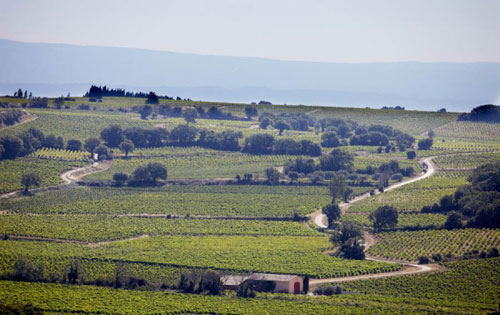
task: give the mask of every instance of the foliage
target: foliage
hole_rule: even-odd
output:
[[[369,254],[382,257],[414,261],[421,256],[431,256],[436,253],[449,254],[456,257],[459,257],[468,252],[473,250],[486,251],[493,247],[500,247],[500,231],[491,229],[477,229],[470,228],[466,229],[440,230],[405,231],[387,232],[377,234],[378,241],[367,250]]]
[[[369,219],[373,222],[373,227],[376,231],[380,231],[384,229],[388,229],[393,228],[397,225],[398,219],[398,213],[395,207],[389,206],[381,206],[374,212],[369,215]]]

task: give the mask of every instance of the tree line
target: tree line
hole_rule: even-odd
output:
[[[478,167],[474,170],[469,178],[470,185],[459,187],[453,195],[449,195],[442,197],[439,203],[436,203],[431,206],[424,206],[421,212],[428,213],[448,213],[448,217],[444,227],[449,229],[467,227],[473,227],[500,228],[500,162],[496,162]]]

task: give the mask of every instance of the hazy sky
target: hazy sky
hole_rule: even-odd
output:
[[[460,62],[489,61],[500,62],[500,0],[327,0],[323,1],[267,0],[136,0],[0,0],[0,38],[33,42],[50,42],[89,45],[130,47],[204,54],[243,56],[256,56],[276,59],[343,62],[411,61],[441,61]]]

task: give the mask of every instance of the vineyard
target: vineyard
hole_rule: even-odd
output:
[[[19,256],[41,258],[66,260],[70,258],[89,259],[96,259],[100,261],[120,261],[179,267],[202,268],[211,268],[244,272],[250,271],[309,275],[315,277],[335,277],[398,270],[401,265],[378,262],[351,260],[346,260],[329,256],[323,252],[331,246],[328,238],[323,237],[265,236],[256,237],[252,236],[158,236],[126,241],[118,241],[91,248],[85,245],[64,243],[54,243],[31,241],[27,242],[17,241],[0,241],[1,258],[6,268],[13,265],[15,258]]]
[[[446,220],[446,216],[442,214],[418,213],[419,214],[411,213],[401,213],[398,217],[398,223],[396,228],[410,228],[423,227],[421,228],[435,227],[439,228],[444,224]],[[371,226],[372,223],[369,219],[367,214],[345,214],[342,218],[342,222],[353,222],[363,226]]]
[[[67,161],[86,161],[90,160],[89,153],[84,151],[73,151],[58,149],[46,148],[42,148],[31,154],[31,156],[35,158],[46,159],[53,159]]]
[[[71,169],[84,166],[85,163],[74,161],[73,162],[54,160],[42,160],[31,157],[25,157],[14,160],[4,160],[0,161],[0,193],[10,192],[23,189],[24,188],[21,184],[21,179],[23,174],[33,172],[39,175],[41,179],[41,187],[56,185],[61,183],[64,181],[60,178],[60,174]]]
[[[462,172],[444,172],[438,171],[437,174],[426,179],[409,184],[395,190],[382,194],[376,195],[354,204],[347,209],[347,213],[367,213],[375,211],[379,207],[385,205],[391,205],[402,211],[420,211],[423,206],[432,204],[439,201],[443,196],[453,194],[457,187],[468,184],[467,180],[463,177],[458,177],[465,174]]]
[[[477,154],[459,155],[446,156],[442,156],[438,157],[434,160],[439,168],[450,169],[472,169],[484,164],[500,161],[500,153],[481,153]]]
[[[482,251],[487,251],[493,247],[500,248],[500,230],[490,229],[470,229],[444,230],[412,231],[405,231],[389,232],[377,234],[377,243],[368,249],[368,253],[375,256],[413,261],[417,261],[420,256],[431,256],[438,253],[442,255],[450,254],[454,256],[461,256],[465,253],[475,250]]]
[[[447,262],[443,263],[446,270],[436,273],[414,276],[396,277],[372,280],[356,281],[343,284],[346,290],[364,294],[375,295],[386,298],[395,297],[409,299],[431,299],[449,307],[464,307],[464,313],[478,313],[491,312],[498,307],[496,299],[491,299],[500,291],[500,279],[498,275],[500,271],[500,258],[484,259]]]
[[[468,139],[484,141],[498,141],[500,138],[500,125],[498,124],[481,123],[473,122],[458,121],[454,121],[434,129],[436,136],[443,137],[451,138]]]
[[[233,235],[312,236],[322,235],[298,222],[276,221],[236,220],[171,219],[155,218],[120,217],[101,215],[68,215],[64,216],[54,215],[39,216],[35,215],[1,215],[0,220],[0,234],[61,239],[88,242],[95,242],[121,239],[145,235]]]
[[[167,214],[183,216],[188,215],[262,217],[292,217],[295,212],[302,215],[307,215],[330,200],[326,187],[266,186],[188,186],[170,186],[154,189],[128,188],[94,188],[84,187],[74,190],[48,191],[29,197],[0,201],[0,208],[18,213],[59,214]]]
[[[411,167],[420,174],[422,158],[432,157],[437,169],[433,176],[349,203],[339,221],[359,224],[365,233],[373,233],[374,242],[366,251],[366,255],[395,261],[390,262],[341,258],[360,249],[357,243],[344,242],[341,247],[330,240],[334,230],[318,228],[318,210],[332,202],[327,180],[311,183],[310,177],[299,175],[294,184],[284,175],[280,184],[264,182],[266,168],[275,167],[281,172],[286,162],[301,157],[288,155],[254,155],[190,146],[166,146],[151,148],[135,148],[126,159],[120,149],[113,147],[113,161],[103,165],[112,167],[83,176],[78,183],[62,185],[61,173],[90,164],[89,152],[43,148],[23,157],[0,161],[0,193],[21,190],[21,175],[32,172],[41,176],[42,187],[58,186],[0,200],[0,278],[7,279],[17,272],[21,261],[31,264],[46,282],[67,283],[69,265],[77,263],[80,271],[80,285],[0,280],[0,305],[15,303],[32,303],[49,313],[180,314],[418,314],[422,313],[465,314],[490,314],[498,307],[500,258],[456,260],[433,262],[432,255],[439,254],[459,258],[471,251],[486,252],[495,247],[500,249],[500,230],[470,228],[447,230],[442,229],[449,213],[420,213],[421,208],[440,201],[443,196],[453,194],[458,187],[470,184],[467,180],[475,167],[500,160],[500,130],[497,125],[455,121],[458,114],[403,110],[384,110],[364,108],[255,105],[259,113],[304,113],[316,119],[306,131],[284,130],[282,136],[271,126],[264,130],[259,128],[257,117],[244,121],[246,104],[167,100],[161,99],[159,103],[182,107],[200,105],[206,110],[214,105],[237,116],[239,120],[197,119],[189,125],[215,132],[234,130],[246,137],[256,134],[273,134],[276,139],[289,138],[321,143],[321,133],[315,133],[320,119],[333,118],[349,119],[363,126],[375,124],[392,127],[412,135],[418,141],[427,138],[429,130],[435,132],[431,150],[409,149],[378,153],[378,146],[344,145],[339,148],[353,155],[353,170],[345,171],[349,182],[364,181],[372,185],[351,187],[351,198],[368,192],[378,186],[380,174],[369,171],[395,159],[401,169]],[[1,135],[16,134],[33,127],[48,135],[83,141],[91,137],[99,138],[102,129],[114,124],[122,127],[161,128],[171,131],[175,126],[186,123],[185,118],[154,115],[143,121],[134,106],[144,106],[144,98],[104,97],[102,102],[89,102],[88,98],[75,97],[75,101],[66,101],[62,109],[26,109],[38,119],[1,130]],[[343,295],[319,296],[258,293],[255,298],[242,298],[227,289],[218,296],[204,294],[184,294],[175,289],[182,274],[200,273],[214,269],[222,275],[258,272],[297,275],[326,279],[390,272],[404,273],[424,270],[420,274],[342,282]],[[168,169],[166,185],[145,187],[120,186],[112,180],[114,173],[122,172],[131,176],[135,168],[156,161]],[[368,215],[385,204],[398,209],[398,222],[393,230],[375,233]],[[145,280],[147,285],[136,290],[93,286],[113,283],[121,272]],[[403,266],[402,261],[415,262],[422,256],[430,257],[430,270]],[[236,176],[248,173],[253,175],[253,182],[236,181]],[[416,159],[408,160],[408,150],[416,151]],[[332,173],[316,173],[317,178],[336,175]],[[90,104],[90,110],[76,109],[81,104]],[[22,100],[0,98],[1,101],[18,103]],[[329,154],[334,148],[322,148],[322,154]],[[340,133],[340,126],[330,127]]]
[[[251,299],[241,299],[233,295],[213,296],[186,294],[142,291],[138,290],[116,290],[109,288],[90,286],[77,286],[54,284],[0,281],[0,291],[5,293],[0,296],[0,303],[7,304],[16,302],[25,303],[32,303],[51,313],[79,313],[88,314],[103,313],[138,314],[165,313],[176,314],[199,313],[226,314],[319,314],[386,314],[390,313],[407,314],[444,312],[448,313],[479,314],[484,312],[484,304],[471,304],[438,300],[433,300],[429,298],[413,299],[405,299],[394,297],[382,297],[378,295],[350,294],[331,297],[285,296],[281,294],[259,294],[257,298]],[[486,310],[494,311],[494,306],[488,303]]]
[[[238,174],[251,173],[263,177],[265,168],[280,166],[290,159],[296,157],[284,155],[252,155],[241,153],[228,153],[218,152],[216,153],[211,153],[181,156],[175,156],[151,158],[137,158],[118,160],[114,161],[113,165],[108,171],[93,174],[87,177],[86,180],[111,180],[114,173],[121,172],[132,174],[135,168],[141,165],[145,165],[151,162],[157,162],[167,167],[169,179],[186,179],[209,178],[229,178],[233,179]]]

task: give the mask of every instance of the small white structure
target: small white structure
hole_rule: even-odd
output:
[[[303,284],[304,280],[301,276],[294,275],[274,274],[262,273],[256,273],[249,276],[223,276],[221,279],[224,289],[229,289],[236,290],[240,284],[248,280],[255,281],[269,281],[274,283],[275,285],[273,292],[285,293],[294,294],[298,294],[302,293],[303,289]]]

